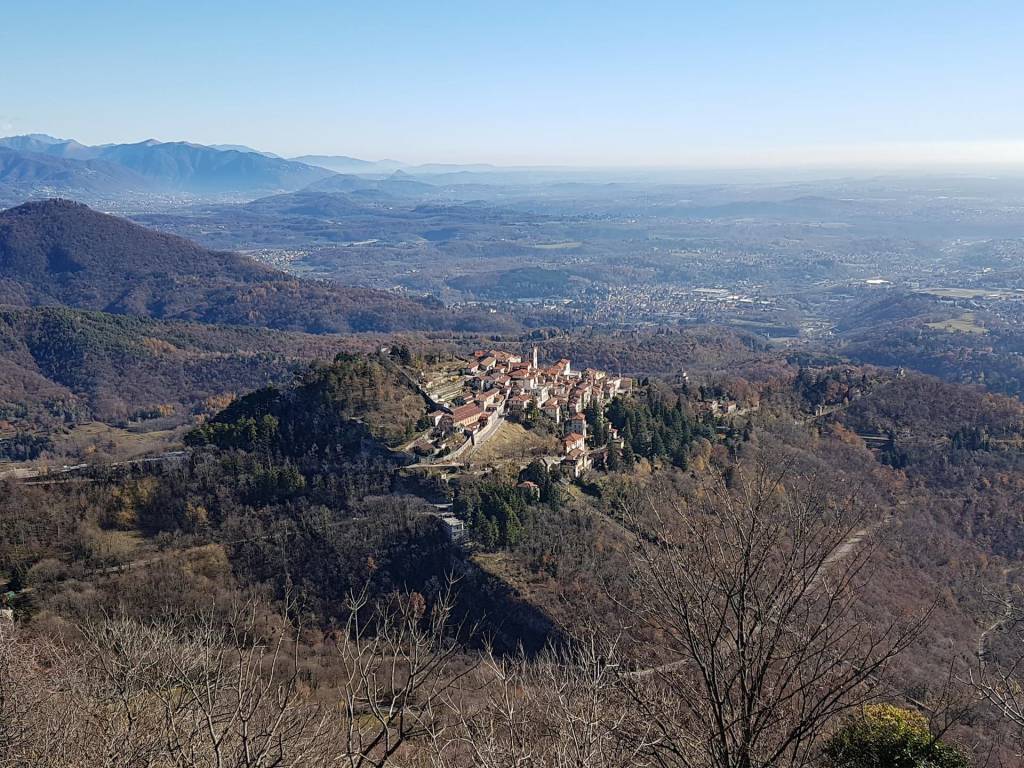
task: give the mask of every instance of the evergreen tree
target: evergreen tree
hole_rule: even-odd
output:
[[[565,494],[562,487],[554,478],[550,478],[546,486],[546,490],[542,500],[550,506],[554,510],[561,509],[565,502]]]
[[[504,538],[503,545],[507,547],[514,547],[518,545],[521,540],[523,529],[518,516],[514,510],[509,510],[505,520]]]
[[[687,451],[681,444],[673,451],[672,458],[673,464],[677,467],[683,470],[687,470],[689,465]]]
[[[493,549],[498,546],[500,539],[500,530],[497,523],[494,518],[487,518],[485,524],[483,525],[480,538],[481,544],[485,549]]]
[[[606,467],[610,471],[617,471],[622,467],[621,454],[617,446],[609,445],[607,451]]]
[[[630,443],[626,442],[624,445],[622,452],[622,466],[625,471],[630,471],[635,467],[636,459],[634,451]]]
[[[519,475],[520,482],[527,481],[533,482],[543,489],[550,481],[550,475],[544,462],[539,459],[534,459]]]

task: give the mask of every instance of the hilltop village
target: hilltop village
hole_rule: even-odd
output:
[[[434,407],[420,426],[425,430],[409,447],[428,460],[454,461],[465,452],[489,439],[506,419],[529,421],[541,414],[551,420],[562,431],[560,463],[576,478],[591,467],[600,450],[588,445],[587,422],[584,412],[592,404],[601,407],[617,395],[630,392],[634,386],[631,379],[590,368],[580,371],[573,368],[570,360],[565,358],[544,367],[538,362],[538,350],[534,347],[529,357],[501,350],[477,350],[470,359],[459,361],[455,365],[422,374],[418,385]],[[607,439],[613,444],[622,444],[618,431],[612,427]]]

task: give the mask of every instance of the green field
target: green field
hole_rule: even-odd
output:
[[[927,327],[938,330],[950,332],[959,332],[981,334],[988,334],[988,329],[978,324],[975,319],[974,314],[970,312],[965,312],[960,317],[928,323]]]

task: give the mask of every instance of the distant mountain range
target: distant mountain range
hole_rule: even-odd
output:
[[[435,300],[419,300],[384,291],[346,287],[324,282],[300,280],[234,253],[208,250],[188,240],[153,231],[119,218],[99,213],[81,204],[59,199],[28,203],[0,213],[0,304],[17,307],[60,306],[134,316],[305,331],[314,333],[413,330],[480,330],[501,327],[501,317],[452,312]]]
[[[345,156],[308,155],[292,158],[296,161],[328,169],[342,174],[354,174],[363,173],[372,174],[389,173],[407,167],[407,165],[398,161],[387,159],[376,161],[371,161]]]
[[[9,149],[20,152],[43,154],[55,157],[87,160],[99,157],[98,147],[90,147],[73,140],[59,139],[43,134],[29,134],[4,138],[0,138],[0,145]]]
[[[5,195],[13,200],[23,199],[38,194],[61,194],[86,197],[100,195],[105,192],[144,191],[152,189],[151,183],[130,169],[102,160],[71,160],[55,155],[19,151],[0,145],[0,200]]]
[[[165,143],[147,141],[138,144],[118,145],[103,148],[100,157],[126,167],[156,184],[199,193],[211,192],[250,191],[261,189],[288,191],[301,188],[315,181],[333,175],[328,170],[248,151],[224,150],[183,142]]]
[[[271,158],[284,159],[279,155],[272,153],[258,150],[245,145],[231,144],[215,144],[209,146],[213,149],[224,151],[237,151],[247,153],[256,154]]]
[[[313,183],[302,191],[313,193],[356,193],[364,196],[381,197],[404,197],[419,198],[437,195],[440,191],[437,186],[421,181],[401,171],[396,171],[383,179],[370,179],[350,174],[337,174]]]
[[[328,169],[343,174],[385,175],[398,171],[404,171],[413,175],[430,176],[463,173],[469,174],[498,172],[504,170],[489,164],[448,164],[442,163],[412,164],[390,159],[371,161],[345,156],[315,155],[305,155],[293,158],[292,160]]]
[[[218,196],[253,197],[295,191],[342,174],[372,177],[354,185],[364,190],[367,181],[381,180],[403,170],[425,177],[493,171],[494,166],[429,164],[416,166],[389,159],[373,161],[346,156],[308,155],[287,159],[274,154],[238,144],[204,145],[181,141],[163,142],[152,139],[130,144],[87,145],[72,139],[63,139],[43,134],[29,134],[0,138],[0,203],[58,196],[94,201],[129,199],[133,196],[180,194],[202,197]],[[340,188],[327,187],[326,191],[350,191],[354,182],[339,180]],[[408,177],[409,183],[401,197],[408,194],[414,180]]]
[[[3,198],[13,200],[57,194],[93,199],[105,195],[122,197],[129,194],[258,195],[296,190],[333,175],[331,170],[259,152],[246,147],[213,147],[185,142],[162,142],[150,140],[132,144],[115,144],[92,146],[39,134],[0,138],[0,192]]]
[[[434,196],[433,187],[550,183],[566,175],[551,169],[499,167],[485,164],[411,164],[392,159],[368,160],[342,155],[306,155],[288,158],[240,144],[205,145],[182,141],[164,142],[151,139],[134,143],[89,145],[40,133],[0,138],[0,207],[29,200],[66,197],[100,205],[132,206],[150,201],[164,206],[197,200],[237,202],[274,194],[299,191],[307,187],[333,192],[359,192],[364,195],[389,197]]]

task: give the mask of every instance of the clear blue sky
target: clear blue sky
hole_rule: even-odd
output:
[[[973,152],[999,159],[1024,147],[1024,2],[918,0],[789,2],[529,2],[356,2],[313,0],[235,2],[60,0],[0,3],[0,134],[39,131],[92,143],[154,139],[246,144],[285,154],[326,153],[425,161],[608,165],[755,164],[835,158],[896,158]]]

